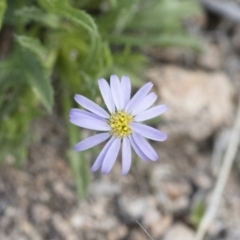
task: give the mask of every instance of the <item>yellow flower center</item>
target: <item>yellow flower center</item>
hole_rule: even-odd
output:
[[[125,137],[131,134],[132,132],[131,127],[130,129],[129,123],[132,122],[133,118],[132,116],[122,111],[118,111],[120,112],[113,113],[110,117],[108,121],[108,123],[110,126],[112,130],[111,129],[111,134],[117,137]]]

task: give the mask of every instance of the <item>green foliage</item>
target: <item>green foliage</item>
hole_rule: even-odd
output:
[[[6,1],[4,0],[0,0],[0,30],[2,26],[2,21],[6,8]]]
[[[0,143],[1,147],[0,154],[0,162],[3,162],[3,157],[10,153],[15,160],[15,164],[19,165],[21,159],[24,159],[26,156],[26,148],[31,136],[30,137],[28,133],[29,129],[29,125],[34,117],[38,116],[40,112],[37,108],[37,101],[35,97],[34,92],[29,88],[27,83],[25,79],[26,77],[26,72],[21,71],[21,60],[18,54],[12,55],[6,60],[0,63],[0,130]]]
[[[197,202],[194,207],[191,213],[190,218],[191,223],[197,228],[200,223],[205,211],[205,205],[201,202]]]
[[[80,129],[68,123],[69,109],[74,106],[73,97],[75,93],[83,94],[93,99],[98,95],[96,80],[101,77],[108,77],[114,73],[120,76],[124,74],[130,76],[135,86],[142,84],[141,77],[144,69],[147,65],[147,57],[142,53],[143,49],[155,46],[167,47],[176,46],[187,47],[196,50],[200,49],[199,43],[193,38],[188,36],[183,26],[183,21],[195,14],[199,11],[198,6],[191,0],[102,0],[98,1],[90,0],[75,1],[61,0],[32,0],[8,1],[7,10],[5,1],[0,0],[0,25],[4,14],[3,28],[1,40],[9,44],[11,49],[0,63],[0,141],[1,147],[0,156],[1,162],[8,153],[15,156],[16,163],[25,158],[28,144],[33,136],[29,132],[29,125],[34,118],[46,112],[51,112],[55,101],[66,121],[70,148],[81,139]],[[88,163],[84,153],[77,153],[70,149],[67,153],[76,182],[79,196],[85,196],[90,180]],[[13,40],[8,37],[7,31],[11,31],[14,36]]]
[[[114,43],[121,44],[128,44],[134,46],[146,47],[149,46],[163,46],[161,47],[180,46],[189,47],[199,51],[201,47],[199,43],[196,39],[189,37],[183,29],[182,23],[186,19],[199,12],[198,5],[193,1],[185,0],[181,1],[175,0],[159,0],[161,1],[153,0],[148,1],[138,0],[130,1],[126,0],[118,1],[118,5],[110,12],[101,16],[98,21],[101,31],[105,38]]]
[[[20,9],[15,11],[15,16],[20,17],[23,19],[25,25],[26,24],[30,23],[33,21],[39,22],[41,24],[47,27],[55,29],[60,28],[60,23],[59,19],[56,15],[49,13],[46,12],[42,9],[32,6],[30,7],[24,7]]]
[[[45,66],[47,58],[47,49],[44,48],[37,39],[32,38],[24,36],[17,36],[16,39],[17,41],[22,47],[20,54],[22,66],[25,73],[26,78],[29,82],[32,87],[36,92],[39,98],[48,111],[50,112],[53,106],[53,91],[50,76],[51,72],[49,70],[48,66]]]

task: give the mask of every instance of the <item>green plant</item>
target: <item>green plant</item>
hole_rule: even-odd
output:
[[[30,0],[8,1],[8,7],[5,0],[0,0],[0,23],[3,18],[3,28],[1,34],[2,41],[8,42],[11,50],[7,51],[0,63],[0,139],[1,149],[0,154],[1,162],[8,153],[15,156],[16,164],[26,157],[27,147],[32,137],[29,133],[29,125],[36,116],[51,112],[54,104],[54,88],[58,89],[59,98],[56,96],[68,129],[70,146],[80,140],[80,134],[75,127],[68,124],[68,113],[75,93],[80,93],[94,99],[97,95],[96,80],[100,77],[106,77],[113,73],[120,75],[129,75],[135,85],[141,83],[141,75],[147,63],[147,59],[141,50],[147,47],[158,46],[167,47],[175,45],[199,49],[199,43],[194,39],[188,36],[182,25],[182,21],[199,11],[197,4],[190,0],[139,0],[72,1],[64,0]],[[67,154],[75,177],[79,196],[84,196],[90,181],[88,162],[83,160],[84,155],[69,150]],[[12,33],[12,38],[8,36],[8,32]]]

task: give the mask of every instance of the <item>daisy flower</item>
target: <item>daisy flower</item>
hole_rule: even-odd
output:
[[[150,160],[155,161],[158,159],[158,155],[145,138],[157,141],[163,141],[167,139],[167,135],[156,129],[141,123],[141,122],[158,116],[167,110],[167,105],[161,105],[150,108],[155,102],[157,98],[156,93],[149,93],[153,86],[151,82],[147,83],[138,90],[135,95],[131,98],[131,85],[129,77],[123,76],[120,82],[116,75],[110,76],[110,87],[106,79],[99,79],[98,83],[100,91],[109,113],[92,101],[82,95],[76,94],[74,98],[78,104],[87,110],[73,108],[70,111],[70,122],[73,124],[83,128],[99,131],[102,132],[85,139],[75,145],[74,150],[81,151],[91,148],[107,140],[108,141],[101,151],[91,169],[93,171],[97,171],[100,167],[103,174],[109,173],[113,166],[117,158],[119,152],[121,147],[122,153],[122,175],[128,174],[131,164],[131,146],[138,156],[144,161]]]

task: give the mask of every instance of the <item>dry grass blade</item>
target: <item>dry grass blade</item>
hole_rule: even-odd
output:
[[[240,98],[239,100],[239,104],[237,113],[234,126],[231,135],[230,141],[224,157],[222,166],[215,186],[209,206],[201,222],[198,230],[194,239],[195,240],[201,240],[204,238],[205,234],[214,218],[216,214],[221,198],[223,192],[230,172],[233,163],[236,155],[239,144],[240,136]]]
[[[154,240],[146,230],[140,223],[137,219],[136,221],[143,230],[151,240]]]

